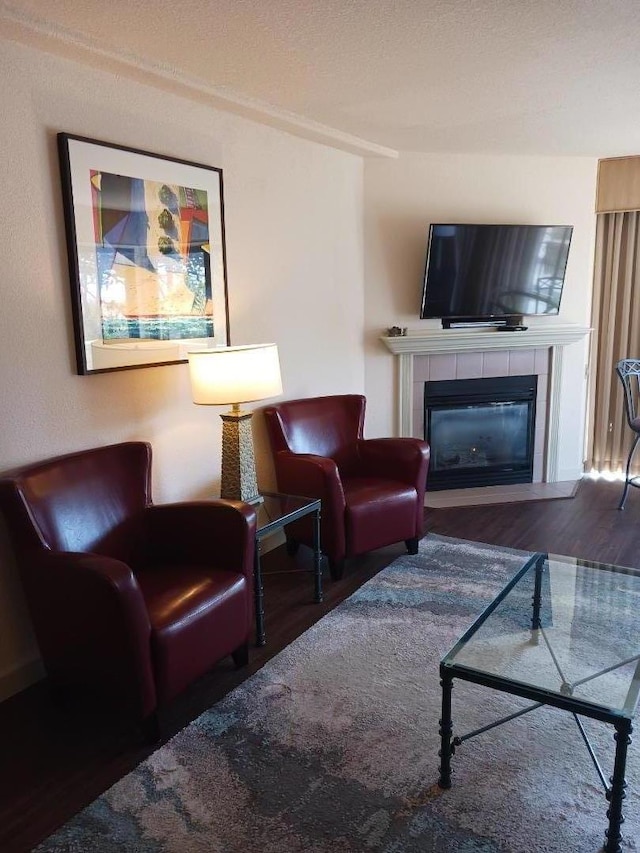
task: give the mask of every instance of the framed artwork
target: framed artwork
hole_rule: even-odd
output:
[[[182,362],[186,362],[189,349],[230,344],[224,232],[223,182],[221,169],[63,133],[58,135],[78,374],[85,374]]]

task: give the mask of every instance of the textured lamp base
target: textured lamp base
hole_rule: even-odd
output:
[[[252,412],[227,412],[221,416],[223,422],[222,439],[222,457],[221,498],[240,500],[245,502],[254,503],[260,500],[257,484],[251,423]]]

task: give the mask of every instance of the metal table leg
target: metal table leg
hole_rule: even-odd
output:
[[[451,700],[453,678],[442,666],[440,670],[442,691],[442,713],[439,723],[439,731],[441,738],[441,748],[439,752],[440,760],[440,774],[438,782],[440,788],[447,789],[451,788],[451,758],[453,751],[451,737],[452,733]]]
[[[621,844],[622,835],[620,830],[623,820],[622,807],[626,794],[625,769],[626,765],[627,749],[631,741],[632,725],[630,719],[625,719],[616,723],[616,732],[614,736],[616,743],[616,749],[613,775],[611,779],[611,788],[607,795],[610,804],[607,813],[609,822],[604,849],[605,853],[621,853],[622,849]]]
[[[530,640],[531,644],[537,645],[540,640],[540,633],[541,621],[540,617],[541,609],[542,585],[542,577],[544,564],[546,555],[542,554],[536,563],[534,586],[534,592],[532,600],[533,606],[531,629],[531,636]]]
[[[314,561],[314,580],[315,602],[319,603],[323,601],[322,582],[322,558],[320,541],[320,508],[314,512],[314,530],[313,539]]]
[[[259,540],[256,536],[254,555],[254,594],[255,608],[256,630],[256,646],[264,646],[266,642],[264,623],[264,601],[260,553],[260,545]]]

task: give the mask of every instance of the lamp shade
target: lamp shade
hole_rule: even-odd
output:
[[[277,344],[260,344],[252,345],[216,348],[205,350],[196,350],[188,353],[193,402],[197,404],[210,405],[236,404],[266,399],[279,395],[283,392],[281,379]]]

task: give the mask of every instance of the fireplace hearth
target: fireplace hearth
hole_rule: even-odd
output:
[[[424,383],[424,413],[425,437],[431,446],[431,461],[427,487],[427,491],[519,483],[532,483],[533,477],[535,411],[537,392],[537,375],[493,377],[489,378],[430,381]]]

